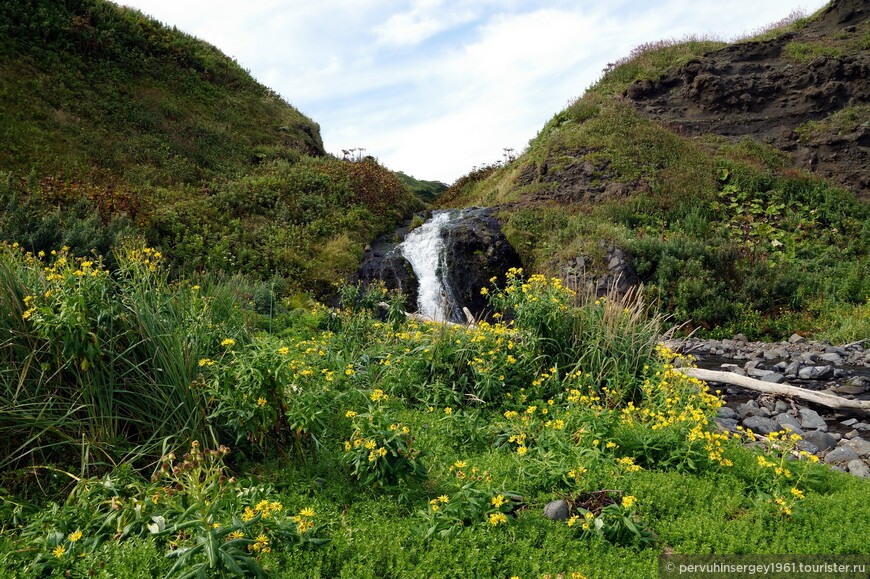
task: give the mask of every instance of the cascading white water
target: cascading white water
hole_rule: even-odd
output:
[[[449,287],[445,283],[446,263],[442,233],[443,228],[451,219],[451,211],[436,211],[431,218],[422,225],[410,232],[398,248],[411,265],[419,283],[418,296],[418,312],[437,321],[446,321],[455,316],[453,300]]]

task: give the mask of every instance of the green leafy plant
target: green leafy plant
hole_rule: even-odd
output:
[[[608,495],[609,491],[600,491],[578,499],[573,509],[573,513],[565,523],[574,530],[580,539],[601,539],[616,545],[630,546],[642,549],[653,546],[657,541],[655,534],[641,522],[637,512],[639,504],[635,496],[625,495],[617,502]]]
[[[521,498],[515,493],[494,489],[492,477],[488,471],[481,471],[476,467],[471,466],[465,461],[457,461],[450,467],[451,487],[449,494],[443,494],[430,500],[427,509],[420,514],[424,519],[418,532],[424,540],[452,537],[473,526],[484,526],[497,527],[508,524],[508,517],[520,504]]]
[[[415,447],[414,437],[409,426],[395,419],[388,407],[389,396],[379,389],[374,389],[370,395],[367,411],[360,413],[349,409],[345,415],[353,423],[353,431],[349,439],[344,442],[343,462],[351,468],[352,476],[367,486],[392,491],[399,491],[404,497],[409,491],[408,485],[425,479],[427,475],[426,469],[421,461],[422,451]]]

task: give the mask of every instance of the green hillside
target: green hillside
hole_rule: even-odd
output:
[[[421,203],[391,173],[371,160],[343,161],[325,156],[318,125],[255,80],[240,65],[210,45],[132,10],[101,0],[3,2],[0,7],[0,159],[0,238],[18,242],[35,253],[67,245],[78,256],[95,249],[107,254],[120,237],[137,233],[159,248],[182,271],[203,270],[252,273],[261,278],[278,276],[301,288],[323,290],[354,270],[365,244]]]
[[[627,251],[648,295],[687,327],[725,335],[739,331],[752,336],[786,337],[794,330],[813,331],[838,322],[831,335],[847,341],[867,336],[870,307],[870,208],[868,200],[866,148],[852,146],[846,136],[859,139],[869,120],[867,108],[855,104],[867,85],[861,77],[838,79],[847,97],[816,101],[801,75],[818,72],[817,84],[826,82],[824,68],[867,63],[870,27],[866,13],[840,1],[811,17],[788,21],[758,37],[732,45],[705,39],[661,42],[639,47],[628,57],[606,69],[601,79],[543,127],[518,159],[508,165],[477,172],[459,180],[438,202],[446,206],[497,206],[507,234],[530,271],[559,275],[582,255],[593,274],[604,272],[603,247],[616,246]],[[740,94],[756,99],[748,105],[739,101]],[[815,47],[811,58],[799,47]]]

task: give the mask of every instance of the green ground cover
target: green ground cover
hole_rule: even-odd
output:
[[[266,317],[244,295],[251,290],[243,278],[169,281],[162,255],[129,239],[111,271],[97,258],[76,258],[63,251],[41,257],[7,244],[0,250],[4,336],[0,382],[3,444],[0,563],[7,576],[120,576],[425,577],[655,576],[658,553],[866,553],[867,482],[829,470],[804,456],[792,461],[795,439],[772,437],[746,449],[747,433],[735,438],[717,432],[711,421],[720,401],[701,384],[678,373],[679,357],[656,345],[661,320],[635,299],[581,300],[557,280],[515,271],[484,290],[500,317],[475,329],[406,321],[396,305],[376,316],[378,300],[401,301],[378,290],[343,289],[341,309],[286,299]],[[552,499],[567,499],[570,511],[566,521],[545,519],[541,508]]]

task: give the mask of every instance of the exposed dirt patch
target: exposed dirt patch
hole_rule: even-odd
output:
[[[623,93],[642,113],[692,135],[711,133],[737,140],[750,137],[787,151],[799,166],[836,181],[865,198],[870,198],[870,122],[864,106],[870,101],[870,32],[870,2],[863,0],[841,0],[834,3],[817,19],[802,29],[769,41],[736,44],[709,53],[653,81],[638,81]],[[839,112],[839,122],[829,122],[831,117]],[[841,114],[846,109],[855,110],[857,114]]]

